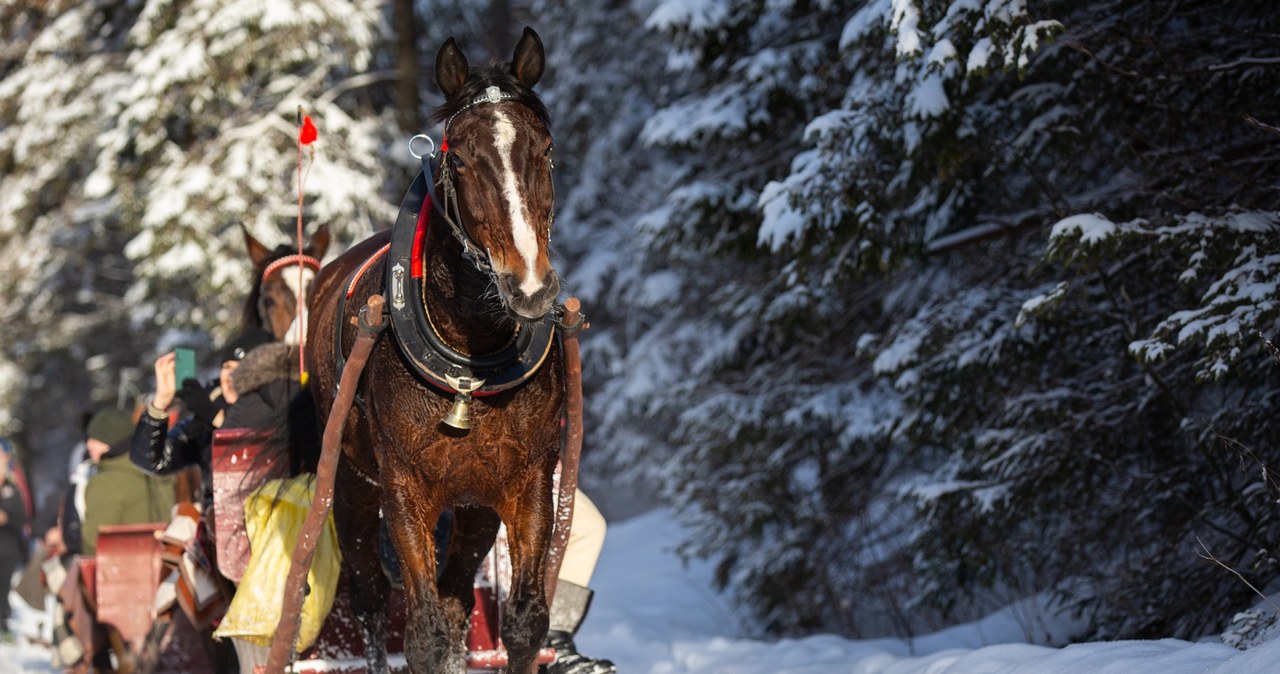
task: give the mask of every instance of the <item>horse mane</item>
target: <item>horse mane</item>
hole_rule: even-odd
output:
[[[516,101],[532,110],[548,129],[550,129],[550,115],[545,105],[533,90],[519,82],[510,71],[509,64],[495,64],[471,69],[469,77],[457,94],[433,111],[431,118],[433,122],[442,123],[467,106],[484,92],[489,86],[496,86],[502,91],[513,95]]]
[[[280,244],[259,264],[255,265],[250,293],[246,299],[242,313],[242,328],[255,327],[265,327],[258,311],[258,305],[261,295],[262,279],[263,273],[271,263],[286,256],[297,252],[286,244]]]

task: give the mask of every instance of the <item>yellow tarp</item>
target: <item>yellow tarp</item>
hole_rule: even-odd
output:
[[[251,552],[245,572],[227,612],[213,636],[240,638],[262,646],[269,646],[278,626],[294,544],[301,532],[314,492],[314,476],[308,475],[286,480],[269,480],[245,499],[245,521]],[[318,540],[312,565],[307,578],[310,591],[303,603],[300,629],[296,648],[300,653],[314,642],[333,603],[340,572],[340,556],[333,517],[330,511]]]

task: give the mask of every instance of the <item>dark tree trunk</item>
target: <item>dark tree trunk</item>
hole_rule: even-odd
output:
[[[414,0],[395,0],[393,20],[396,32],[396,62],[397,74],[395,87],[397,119],[402,129],[415,133],[423,130],[423,122],[420,115],[419,77],[418,57],[416,45],[420,33],[414,9]]]
[[[485,18],[485,36],[487,51],[495,58],[501,60],[508,58],[514,43],[511,37],[511,10],[509,0],[491,0]]]

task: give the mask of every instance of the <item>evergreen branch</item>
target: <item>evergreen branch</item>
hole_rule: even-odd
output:
[[[1272,477],[1273,473],[1256,453],[1238,440],[1215,432],[1216,437],[1225,445],[1239,455],[1243,463],[1247,460],[1257,464],[1262,473],[1263,479],[1276,495],[1280,495],[1280,484]]]
[[[1258,336],[1262,341],[1264,346],[1273,360],[1278,365],[1280,365],[1280,348],[1278,348],[1268,339],[1261,332],[1257,332]]]
[[[332,104],[339,96],[356,89],[370,86],[384,82],[396,80],[397,72],[391,69],[364,73],[347,78],[328,89],[317,101],[319,105]]]
[[[945,253],[971,245],[989,239],[1014,233],[1028,222],[1024,220],[1022,225],[1017,226],[994,222],[981,223],[957,232],[941,236],[928,242],[925,247],[925,255],[935,255]]]
[[[1236,495],[1230,500],[1230,506],[1243,521],[1247,523],[1251,531],[1257,532],[1259,527],[1257,520],[1237,491],[1230,488],[1231,481],[1226,471],[1214,454],[1205,447],[1203,442],[1195,442],[1194,446],[1202,456],[1216,478],[1223,493]],[[1139,365],[1160,391],[1169,399],[1182,418],[1187,419],[1191,418],[1189,409],[1167,381],[1156,370],[1154,364],[1144,359],[1139,359]],[[1137,310],[1128,299],[1122,289],[1113,289],[1108,273],[1099,267],[1097,273],[1111,302],[1118,307],[1122,304],[1117,298],[1117,294],[1123,296],[1136,322]],[[1248,545],[1242,537],[1225,529],[1218,529],[1221,533]],[[1122,327],[1131,339],[1136,338],[1137,325]],[[1209,527],[1218,528],[1208,517],[1200,519]]]
[[[1073,39],[1065,39],[1060,41],[1064,45],[1087,56],[1091,59],[1105,67],[1108,70],[1128,77],[1137,78],[1144,77],[1136,71],[1124,69],[1100,57],[1082,43]]]

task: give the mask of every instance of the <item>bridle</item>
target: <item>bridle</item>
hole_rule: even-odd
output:
[[[309,266],[314,270],[318,271],[321,265],[320,261],[313,256],[302,254],[292,254],[278,259],[267,265],[262,274],[260,283],[264,284],[273,273],[285,267],[297,265]]]
[[[477,106],[519,100],[515,95],[502,91],[496,86],[490,86],[479,96],[455,112],[445,121],[443,138],[437,163],[434,141],[423,133],[415,136],[409,140],[410,152],[421,161],[424,174],[427,178],[427,190],[433,208],[447,223],[453,236],[462,246],[462,256],[480,272],[487,275],[496,284],[497,278],[490,261],[490,255],[470,235],[464,226],[458,200],[453,167],[449,160],[448,137],[454,119]],[[421,154],[414,150],[414,140],[422,139],[431,146],[429,150]],[[549,233],[554,221],[554,185],[552,185],[552,204],[548,227]],[[554,162],[548,152],[547,159],[550,168],[554,171]],[[439,184],[443,199],[437,196],[436,183]]]
[[[259,283],[258,311],[260,318],[267,313],[265,308],[267,282],[272,275],[284,268],[294,266],[302,266],[309,267],[314,271],[318,271],[321,266],[321,262],[313,256],[302,254],[291,254],[273,261],[266,266],[261,275]],[[299,294],[304,290],[299,288]]]

